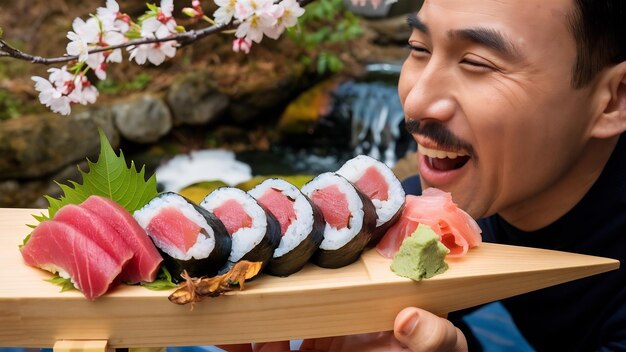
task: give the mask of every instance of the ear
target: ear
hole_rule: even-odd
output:
[[[617,65],[609,68],[604,74],[603,84],[600,87],[600,111],[592,128],[591,133],[591,137],[602,138],[608,138],[616,136],[626,131],[626,60]]]

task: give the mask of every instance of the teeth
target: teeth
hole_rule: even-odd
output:
[[[464,156],[468,155],[467,153],[463,152],[457,152],[459,153],[427,148],[419,144],[418,145],[418,150],[421,154],[431,158],[437,158],[442,159],[446,158],[455,159],[455,158]]]

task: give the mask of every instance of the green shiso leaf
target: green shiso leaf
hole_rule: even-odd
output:
[[[57,275],[57,276],[53,277],[55,278],[43,280],[52,283],[61,287],[61,291],[59,292],[63,292],[71,290],[76,290],[76,289],[69,278],[63,278]]]
[[[62,196],[58,199],[49,196],[45,196],[49,203],[48,215],[33,215],[37,221],[42,222],[53,217],[60,208],[68,204],[79,204],[92,195],[97,195],[109,198],[118,203],[128,211],[132,213],[142,207],[158,194],[156,177],[154,173],[147,181],[145,177],[145,166],[138,172],[132,160],[129,168],[121,150],[119,156],[115,153],[103,131],[99,128],[100,142],[100,153],[95,163],[87,159],[89,169],[88,173],[79,168],[83,183],[69,181],[70,185],[57,183],[63,192]],[[24,239],[22,246],[28,241],[29,236]]]
[[[178,287],[178,285],[172,282],[172,277],[165,265],[161,265],[161,268],[159,272],[155,281],[146,283],[142,281],[141,286],[151,290],[165,290],[172,289]]]
[[[131,213],[141,208],[158,194],[156,178],[153,174],[147,181],[145,177],[145,166],[138,172],[132,160],[128,168],[122,151],[118,156],[112,148],[103,131],[99,130],[101,147],[97,162],[88,161],[89,172],[86,172],[79,168],[80,173],[83,180],[82,184],[70,181],[71,185],[59,184],[64,194],[58,199],[46,196],[50,206],[48,210],[50,219],[63,206],[69,204],[79,204],[92,195],[97,195],[109,198],[115,201]]]

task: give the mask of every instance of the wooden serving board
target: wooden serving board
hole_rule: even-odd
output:
[[[619,261],[610,259],[560,252],[485,243],[469,252],[465,258],[447,260],[450,270],[431,279],[415,282],[395,275],[389,270],[390,262],[373,250],[366,252],[358,262],[340,269],[325,269],[309,264],[301,271],[287,278],[280,278],[264,275],[246,284],[246,290],[229,293],[217,298],[208,298],[196,304],[192,311],[190,305],[180,306],[170,303],[166,297],[173,291],[153,291],[137,286],[121,286],[92,303],[77,291],[59,293],[59,287],[42,280],[52,277],[49,273],[26,266],[17,247],[31,230],[25,225],[36,223],[30,214],[42,212],[35,209],[0,209],[0,347],[51,347],[59,340],[106,340],[110,348],[198,345],[258,342],[362,333],[392,329],[395,316],[403,307],[417,306],[442,315],[453,311],[619,268]]]

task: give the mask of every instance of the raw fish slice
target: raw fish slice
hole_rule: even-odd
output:
[[[171,206],[167,206],[160,209],[156,215],[151,219],[146,228],[148,234],[153,233],[158,233],[161,239],[166,245],[178,248],[182,252],[186,253],[197,241],[197,237],[201,229],[201,227],[184,216],[177,208]]]
[[[441,240],[450,250],[449,257],[461,256],[467,253],[468,249],[477,246],[482,242],[481,231],[476,222],[453,202],[450,194],[435,188],[428,188],[419,196],[407,195],[404,209],[398,222],[389,229],[376,247],[381,255],[390,258],[397,252],[404,239],[412,234],[420,223],[428,225],[440,236]]]
[[[302,187],[302,193],[309,198],[322,211],[326,224],[323,234],[324,238],[315,254],[313,255],[312,260],[316,265],[326,268],[339,268],[352,263],[357,260],[371,239],[371,235],[376,226],[376,210],[370,198],[361,192],[345,178],[335,173],[327,172],[319,175]]]
[[[266,268],[264,269],[266,273],[277,276],[288,276],[302,269],[318,248],[323,239],[323,234],[325,223],[321,212],[296,186],[282,179],[268,179],[247,192],[251,195],[275,217],[280,225],[280,242]]]
[[[261,196],[257,197],[257,201],[268,209],[275,217],[280,224],[281,232],[281,236],[284,236],[288,228],[296,219],[296,213],[294,209],[294,203],[295,199],[291,199],[282,193],[281,191],[274,188],[268,188]]]
[[[68,274],[74,284],[89,300],[93,300],[105,293],[121,271],[122,267],[119,262],[112,257],[101,247],[97,243],[75,228],[67,224],[53,220],[49,220],[41,223],[36,227],[27,243],[20,249],[26,264],[53,272],[63,272]]]
[[[348,201],[345,194],[340,191],[338,185],[331,185],[326,187],[318,189],[311,194],[311,199],[321,210],[325,220],[328,224],[336,229],[344,228],[348,226],[352,214],[350,212],[348,208]]]
[[[113,228],[126,242],[128,246],[132,249],[134,256],[128,263],[121,275],[121,280],[128,283],[149,282],[154,281],[158,272],[162,258],[144,230],[139,225],[132,215],[121,206],[108,198],[92,195],[80,205],[99,216]]]
[[[372,233],[368,247],[375,246],[386,232],[400,217],[405,201],[405,193],[400,182],[390,168],[380,161],[365,155],[359,155],[349,160],[336,172],[352,183],[358,190],[370,198],[376,210],[376,227]]]
[[[72,204],[67,204],[57,211],[54,217],[54,220],[70,225],[80,231],[96,243],[123,266],[133,257],[133,251],[128,247],[126,243],[110,225],[97,215],[82,207]]]

